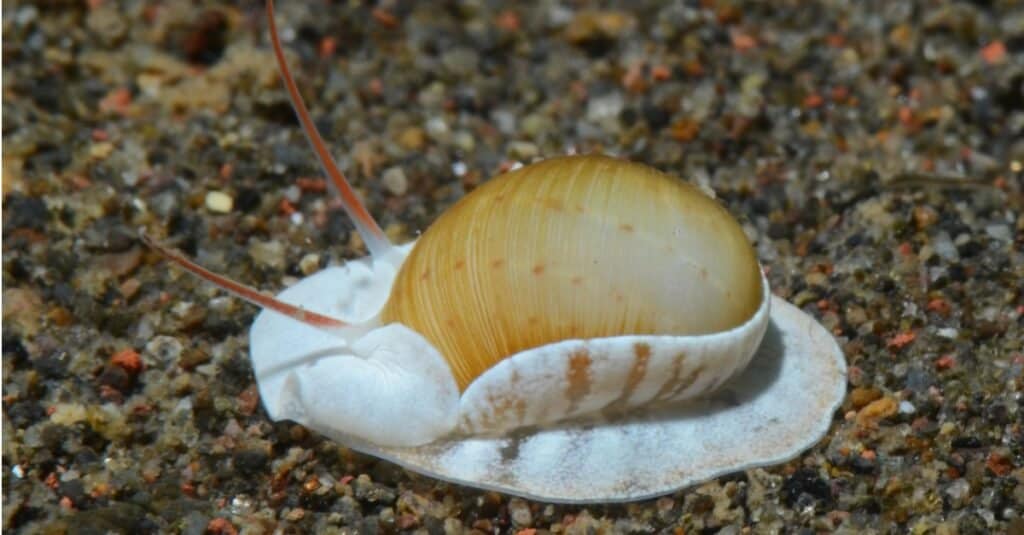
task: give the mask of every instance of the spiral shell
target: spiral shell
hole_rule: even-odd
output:
[[[461,390],[499,361],[520,351],[564,340],[647,334],[687,336],[726,331],[750,319],[763,301],[761,275],[753,250],[738,223],[720,205],[690,185],[643,165],[603,156],[559,157],[533,164],[489,181],[448,210],[424,233],[401,268],[381,317],[382,323],[402,323],[425,337],[448,360]]]

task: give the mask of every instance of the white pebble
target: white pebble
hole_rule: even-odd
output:
[[[210,212],[221,213],[229,213],[233,208],[233,198],[225,193],[223,192],[214,190],[207,193],[205,199],[205,205]]]
[[[958,330],[954,328],[950,328],[942,328],[938,329],[937,334],[942,337],[949,339],[956,339],[958,336]]]
[[[614,92],[598,97],[594,97],[589,100],[586,115],[588,120],[595,121],[601,121],[607,119],[617,119],[624,106],[624,100],[622,94],[618,92]]]
[[[390,193],[396,196],[400,196],[405,194],[408,188],[408,182],[405,174],[402,168],[397,166],[386,169],[382,176],[382,181],[384,185]]]
[[[1013,240],[1013,233],[1008,225],[1000,224],[987,225],[984,231],[991,237],[997,240],[1005,242],[1009,242]]]
[[[932,244],[937,254],[945,260],[952,262],[959,261],[959,253],[949,234],[943,231],[936,234],[933,240]]]
[[[465,175],[468,169],[467,165],[463,162],[457,161],[452,164],[452,171],[455,176],[461,177]]]
[[[916,413],[916,407],[909,401],[904,400],[899,403],[899,407],[898,409],[900,414],[908,415]]]
[[[449,128],[443,117],[431,117],[426,123],[426,130],[429,136],[435,140],[446,138],[449,134]]]

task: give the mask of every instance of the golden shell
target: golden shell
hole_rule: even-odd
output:
[[[738,223],[724,208],[692,186],[647,166],[604,156],[572,156],[546,160],[494,178],[452,206],[423,234],[398,274],[380,318],[384,324],[396,322],[412,328],[433,344],[450,363],[460,390],[499,361],[522,350],[568,339],[585,339],[634,334],[691,335],[714,333],[739,325],[754,315],[764,295],[756,255]]]

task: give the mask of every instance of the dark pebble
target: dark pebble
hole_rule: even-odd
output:
[[[643,116],[652,132],[659,131],[668,125],[671,119],[671,114],[662,107],[654,105],[648,105],[643,107]]]
[[[97,379],[98,384],[108,386],[117,390],[122,393],[128,393],[133,387],[135,383],[135,376],[129,373],[123,367],[112,364],[107,364]]]
[[[234,206],[236,210],[242,213],[251,214],[255,212],[259,207],[261,202],[261,195],[257,190],[249,188],[240,188],[234,198]]]
[[[784,502],[792,508],[800,500],[806,501],[805,496],[809,497],[812,502],[831,503],[833,498],[829,484],[818,475],[817,471],[807,468],[802,468],[786,479],[782,487],[782,495]]]
[[[83,482],[79,479],[75,479],[70,481],[60,483],[58,489],[59,494],[70,499],[80,509],[85,507],[88,496]]]
[[[234,466],[240,473],[252,477],[267,472],[269,465],[269,457],[266,452],[259,450],[242,450],[234,453],[232,457]]]
[[[63,444],[71,434],[71,429],[64,425],[59,425],[51,423],[44,426],[40,431],[39,437],[46,449],[55,454],[60,454],[63,450]]]
[[[10,230],[22,228],[42,231],[49,220],[50,215],[45,203],[41,198],[25,196],[17,193],[6,195],[3,202],[3,228],[5,237]]]
[[[219,10],[207,10],[199,16],[181,42],[181,50],[186,59],[192,63],[204,65],[211,65],[217,62],[222,56],[226,43],[225,39],[228,26],[227,16]]]
[[[984,445],[981,440],[973,436],[967,435],[965,436],[959,436],[954,438],[951,442],[951,446],[955,449],[971,449],[980,448]]]
[[[46,418],[46,409],[38,402],[31,400],[22,400],[11,404],[5,407],[5,414],[16,428],[24,429]]]

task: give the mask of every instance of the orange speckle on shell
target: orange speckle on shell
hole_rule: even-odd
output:
[[[425,337],[448,361],[461,391],[494,364],[521,351],[572,338],[587,339],[632,334],[700,334],[721,331],[741,324],[755,314],[763,295],[760,270],[753,250],[741,227],[723,207],[691,185],[647,166],[601,156],[572,156],[549,159],[514,170],[485,182],[445,212],[422,236],[398,272],[380,320],[403,324]],[[657,262],[644,261],[665,242],[674,244],[671,254],[659,255]],[[680,302],[715,303],[715,307],[679,307]],[[430,284],[423,284],[419,274],[430,272]],[[699,269],[708,271],[707,281],[699,279]],[[453,325],[445,321],[457,309]]]

